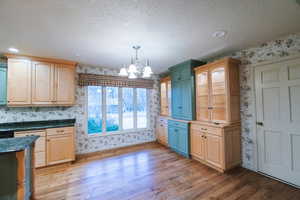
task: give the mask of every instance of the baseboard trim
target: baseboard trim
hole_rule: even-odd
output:
[[[91,159],[96,158],[96,159],[109,157],[119,155],[126,153],[128,153],[141,149],[145,149],[145,147],[151,147],[156,146],[158,145],[157,141],[150,141],[152,142],[148,142],[131,145],[109,149],[93,152],[89,153],[79,154],[76,155],[76,162],[82,161],[83,160],[87,160]]]

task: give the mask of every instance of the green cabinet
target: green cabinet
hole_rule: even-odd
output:
[[[186,157],[189,157],[189,123],[187,122],[181,122],[173,120],[169,120],[168,123],[168,143],[171,149],[180,154]]]
[[[169,68],[171,72],[172,90],[172,117],[176,119],[187,120],[195,120],[195,90],[194,83],[195,85],[194,77],[194,73],[193,68],[202,65],[206,63],[200,61],[194,60],[188,60],[188,61],[181,63]]]
[[[6,105],[7,101],[7,69],[5,68],[0,68],[0,105]]]

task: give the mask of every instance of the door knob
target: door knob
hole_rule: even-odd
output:
[[[264,125],[263,122],[256,122],[257,125],[262,126]]]

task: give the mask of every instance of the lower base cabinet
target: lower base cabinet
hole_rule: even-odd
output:
[[[15,137],[23,137],[32,135],[36,135],[41,136],[37,140],[35,144],[35,167],[37,168],[66,162],[75,161],[75,152],[74,137],[75,127],[64,127],[62,128],[54,128],[42,130],[28,131],[22,131],[14,133]]]
[[[167,117],[160,116],[157,122],[156,131],[157,141],[161,144],[166,145],[164,146],[168,146],[168,121]]]
[[[190,153],[193,158],[201,162],[222,172],[230,169],[241,164],[241,133],[240,128],[241,128],[239,123],[230,125],[218,125],[206,123],[196,122],[191,122],[191,135],[190,139],[191,147],[191,151]]]
[[[73,127],[69,127],[67,128],[61,128],[47,129],[47,165],[52,165],[71,161],[75,160],[75,156],[74,151],[75,151],[74,144],[74,129]]]
[[[189,122],[180,121],[172,120],[168,120],[168,139],[169,147],[176,152],[186,157],[189,157]]]

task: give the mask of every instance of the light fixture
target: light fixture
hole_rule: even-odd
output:
[[[124,65],[120,70],[119,75],[122,76],[128,76],[129,79],[134,79],[139,77],[137,76],[140,76],[144,78],[150,78],[153,73],[151,68],[149,60],[147,60],[145,65],[142,64],[138,57],[138,50],[142,47],[138,46],[133,46],[133,48],[135,51],[135,58],[131,58],[131,63],[128,68],[128,70]]]
[[[219,30],[215,32],[214,32],[212,36],[215,38],[222,38],[226,36],[227,32],[223,30]]]
[[[11,48],[8,48],[8,52],[9,51],[13,53],[18,53],[19,51],[19,50],[13,47],[9,47]]]

